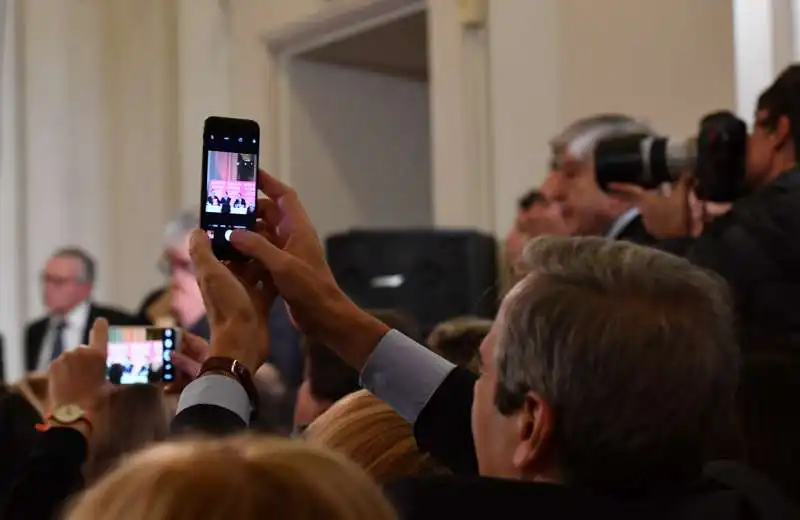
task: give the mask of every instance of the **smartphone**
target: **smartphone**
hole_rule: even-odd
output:
[[[165,382],[172,382],[175,377],[175,370],[172,361],[172,354],[179,344],[180,340],[180,329],[142,326],[111,326],[109,330],[109,340],[106,364],[108,380],[115,384],[141,384]]]
[[[205,120],[203,136],[203,178],[201,194],[201,226],[209,235],[215,255],[221,260],[245,260],[244,256],[232,247],[229,240],[231,233],[237,229],[254,229],[256,221],[256,213],[258,157],[260,141],[260,128],[256,121],[221,117],[210,117]]]

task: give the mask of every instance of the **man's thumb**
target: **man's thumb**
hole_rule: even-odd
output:
[[[201,229],[194,229],[190,236],[190,255],[196,271],[200,271],[206,268],[210,265],[216,264],[218,261],[214,255],[207,232]]]
[[[97,318],[93,324],[89,334],[89,347],[105,354],[106,352],[109,339],[109,326],[108,321],[104,318]]]
[[[246,230],[237,230],[231,236],[231,242],[237,250],[261,263],[267,270],[272,271],[278,269],[282,262],[285,262],[287,253],[273,244],[266,238],[256,233]]]

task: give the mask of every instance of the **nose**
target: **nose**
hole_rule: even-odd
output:
[[[559,178],[560,176],[557,171],[553,170],[547,176],[540,190],[543,196],[549,201],[559,202],[565,200],[565,191],[563,188],[563,184]]]

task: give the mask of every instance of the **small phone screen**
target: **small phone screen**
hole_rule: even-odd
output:
[[[256,220],[257,179],[260,132],[258,124],[250,120],[215,117],[208,117],[204,127],[203,166],[203,185],[201,205],[201,225],[208,233],[216,256],[221,259],[236,259],[240,257],[229,243],[230,235],[235,229],[253,229]]]
[[[174,381],[175,373],[174,366],[172,362],[172,353],[178,345],[178,330],[171,328],[145,327],[110,327],[107,360],[107,377],[113,384],[142,384]]]

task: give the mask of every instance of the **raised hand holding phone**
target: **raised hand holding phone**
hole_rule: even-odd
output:
[[[203,159],[200,220],[201,226],[209,236],[214,254],[219,260],[243,261],[247,258],[230,245],[230,238],[234,230],[253,230],[256,226],[256,211],[258,159],[260,140],[260,128],[256,121],[221,117],[208,117],[205,122],[203,136]]]

